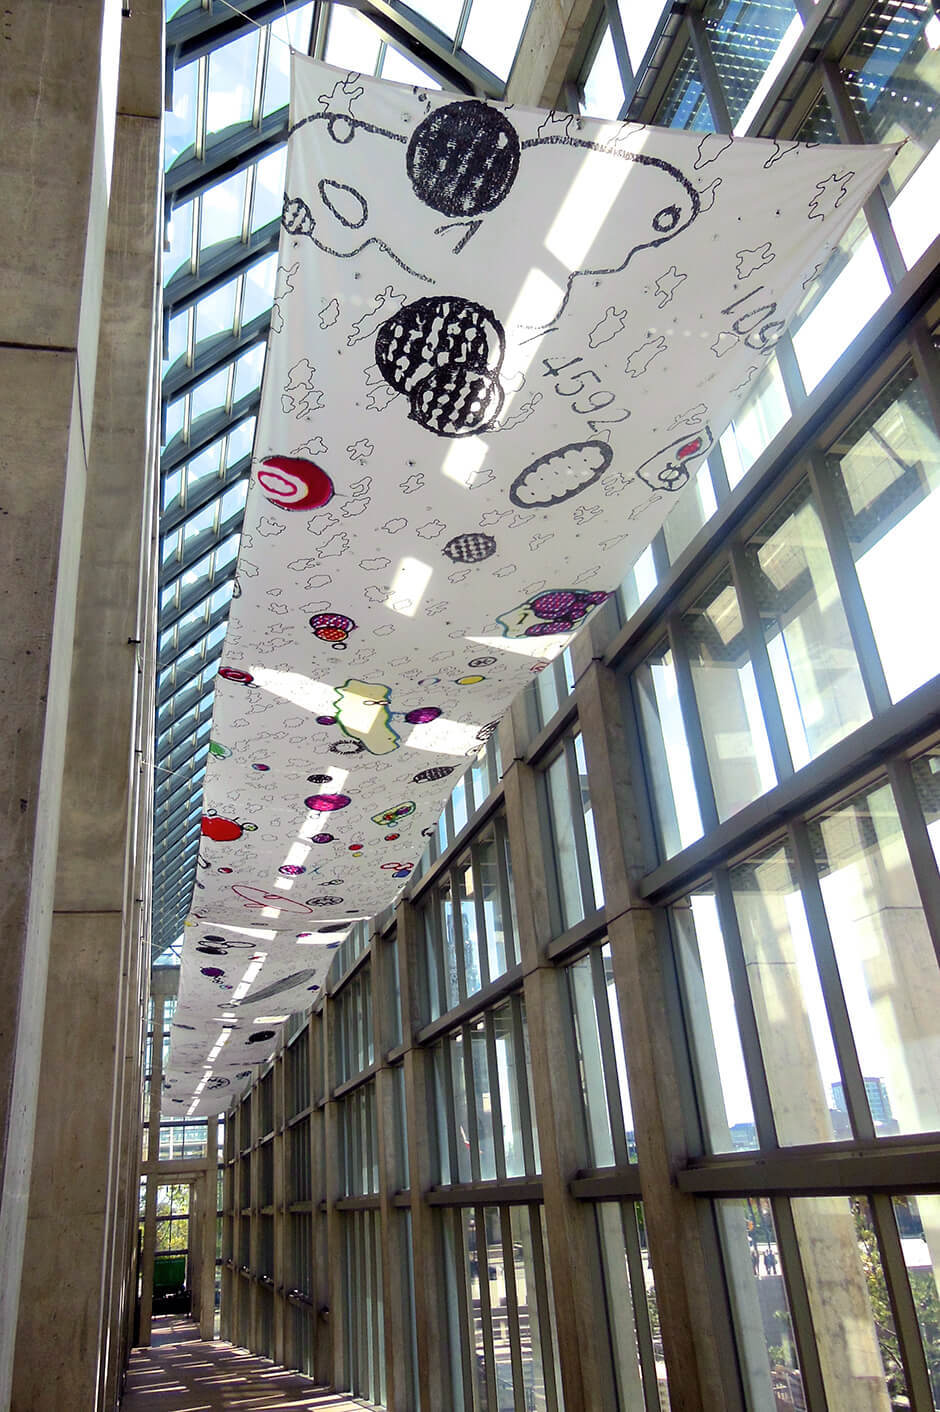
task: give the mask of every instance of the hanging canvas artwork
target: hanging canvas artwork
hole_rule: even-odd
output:
[[[755,381],[808,286],[887,167],[895,148],[805,146],[584,120],[383,83],[294,57],[291,128],[277,280],[244,531],[223,664],[218,673],[199,860],[168,1077],[170,1103],[200,1114],[226,1108],[250,1066],[273,1048],[274,1017],[308,1005],[349,922],[381,911],[402,888],[450,791],[518,690],[555,655],[617,585],[701,467]]]

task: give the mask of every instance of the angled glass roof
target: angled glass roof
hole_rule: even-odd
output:
[[[160,565],[152,941],[154,958],[178,945],[197,875],[203,781],[209,754],[214,678],[222,653],[236,565],[272,298],[285,167],[291,47],[331,63],[398,82],[502,97],[532,0],[357,0],[356,8],[324,0],[166,0],[168,108],[165,121],[165,198]]]

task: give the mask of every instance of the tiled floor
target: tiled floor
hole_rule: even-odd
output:
[[[120,1412],[259,1412],[289,1409],[293,1412],[362,1412],[362,1404],[321,1389],[301,1375],[221,1341],[200,1342],[196,1326],[188,1320],[166,1315],[154,1318],[152,1347],[133,1350]]]

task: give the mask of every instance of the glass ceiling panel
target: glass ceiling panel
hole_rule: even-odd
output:
[[[530,0],[474,0],[464,34],[462,46],[469,55],[505,82],[509,75],[530,8]]]
[[[178,157],[184,154],[190,155],[196,143],[198,93],[200,77],[200,64],[195,62],[175,71],[173,83],[173,108],[164,115],[164,140],[165,164],[168,169]]]
[[[172,111],[165,115],[165,166],[184,198],[167,216],[164,281],[187,303],[167,320],[162,366],[167,383],[161,504],[165,520],[161,556],[170,579],[161,590],[158,646],[160,758],[156,774],[153,945],[155,955],[180,939],[195,876],[201,797],[211,727],[212,683],[221,657],[248,481],[246,471],[255,429],[254,405],[264,364],[264,341],[239,350],[236,341],[247,325],[263,335],[275,288],[277,257],[274,247],[283,194],[286,146],[270,142],[286,129],[291,47],[311,53],[316,5],[287,3],[289,12],[238,33],[234,15],[199,0],[165,0],[168,51],[182,56],[172,78]],[[410,6],[393,2],[414,41],[414,53],[404,53],[356,9],[325,2],[324,58],[342,68],[437,88],[433,74],[445,61],[478,91],[481,77],[466,55],[501,80],[508,75],[528,12],[530,0],[415,0]],[[212,290],[200,293],[200,282],[215,282],[230,261],[242,271]],[[249,266],[240,265],[263,231],[273,232]],[[202,37],[216,30],[220,41],[206,50]],[[483,76],[484,90],[498,96],[499,84]],[[258,0],[238,0],[249,14]],[[221,428],[205,448],[199,442]]]
[[[250,121],[254,111],[255,92],[259,53],[260,31],[254,30],[249,33],[212,52],[209,58],[208,87],[206,106],[206,128],[207,146],[229,128]]]

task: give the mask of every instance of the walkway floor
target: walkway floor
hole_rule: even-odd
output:
[[[158,1316],[153,1319],[153,1346],[132,1351],[121,1412],[236,1412],[261,1412],[288,1409],[292,1412],[362,1412],[363,1405],[322,1389],[301,1374],[286,1370],[268,1360],[222,1341],[200,1342],[197,1327],[191,1321],[173,1316]]]

